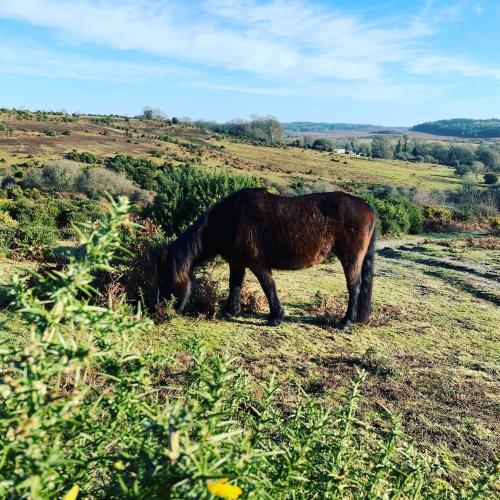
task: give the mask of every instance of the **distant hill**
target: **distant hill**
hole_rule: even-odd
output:
[[[409,129],[418,132],[423,132],[436,135],[461,137],[466,138],[496,138],[500,137],[500,119],[491,119],[481,120],[461,118],[457,119],[452,119],[421,123]]]
[[[359,131],[369,131],[387,127],[369,124],[336,123],[314,122],[291,122],[283,124],[285,131],[292,133],[321,133],[344,130]]]

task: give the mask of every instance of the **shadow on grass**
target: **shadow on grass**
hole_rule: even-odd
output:
[[[474,268],[430,257],[423,258],[413,257],[412,256],[411,261],[417,264],[421,264],[426,266],[450,270],[473,275],[488,280],[498,280],[500,277],[498,273],[482,272]],[[404,252],[420,253],[424,253],[427,249],[418,246],[414,247],[400,246],[400,250],[391,248],[385,248],[378,251],[377,254],[383,257],[398,260],[408,260],[405,256]]]
[[[304,313],[286,314],[286,312],[282,324],[286,324],[288,323],[300,325],[301,324],[318,326],[322,328],[336,329],[343,316],[330,316],[326,317],[321,315],[317,315]],[[238,317],[228,318],[220,318],[231,323],[243,325],[276,328],[276,327],[268,325],[268,313],[262,313],[244,313]]]

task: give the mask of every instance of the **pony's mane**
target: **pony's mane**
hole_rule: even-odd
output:
[[[178,278],[186,278],[191,269],[192,265],[203,253],[203,235],[208,223],[209,210],[204,213],[176,239],[168,248],[168,261],[169,267],[173,273]]]

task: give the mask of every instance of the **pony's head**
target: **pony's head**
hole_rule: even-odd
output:
[[[190,269],[185,269],[185,266],[179,265],[178,259],[172,249],[165,249],[160,252],[158,265],[157,282],[158,287],[157,294],[157,303],[167,300],[175,299],[174,307],[177,312],[182,312],[188,302],[194,283],[194,278]]]
[[[193,269],[215,254],[207,252],[204,235],[208,222],[207,212],[201,216],[168,247],[161,250],[158,261],[158,302],[162,300],[170,300],[173,296],[175,300],[175,308],[179,313],[185,308],[194,285],[194,278]]]

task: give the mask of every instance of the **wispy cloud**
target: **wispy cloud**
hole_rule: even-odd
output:
[[[496,80],[500,80],[500,68],[491,67],[475,63],[466,59],[455,57],[450,57],[435,55],[431,55],[427,54],[413,60],[408,64],[408,68],[411,73],[426,75],[441,74],[455,75],[458,74],[470,77],[476,77],[487,78]]]
[[[316,3],[303,0],[241,0],[203,0],[196,5],[170,0],[102,0],[93,2],[89,0],[1,0],[0,17],[19,20],[49,29],[56,35],[77,44],[94,44],[124,51],[153,55],[159,60],[151,65],[129,65],[118,62],[100,62],[81,58],[73,64],[54,54],[45,56],[50,71],[79,74],[121,75],[126,78],[156,76],[170,66],[195,64],[206,71],[217,69],[257,76],[263,80],[263,86],[217,84],[207,84],[210,88],[233,89],[247,92],[283,95],[308,85],[337,92],[363,88],[375,98],[381,93],[394,90],[396,84],[391,73],[397,64],[398,72],[409,77],[428,75],[457,74],[469,77],[500,79],[500,68],[480,65],[464,58],[429,50],[427,43],[443,20],[452,18],[453,5],[438,9],[430,1],[414,16],[373,20],[328,7],[325,3]],[[29,72],[37,55],[28,53],[17,63],[12,59],[6,66],[12,70]],[[9,58],[4,48],[0,56],[4,61]]]
[[[88,80],[127,81],[135,83],[140,83],[153,78],[167,77],[186,78],[194,79],[199,77],[199,72],[175,65],[167,65],[136,63],[107,59],[99,59],[84,57],[77,54],[67,54],[47,49],[36,44],[24,42],[22,48],[17,44],[8,43],[0,39],[0,72],[15,74]]]

